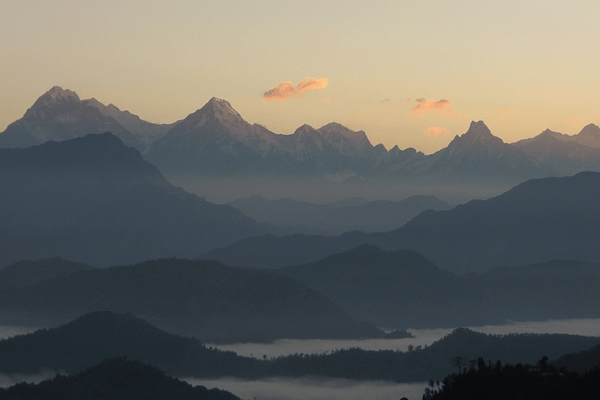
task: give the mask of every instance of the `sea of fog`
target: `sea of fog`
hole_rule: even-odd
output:
[[[211,379],[181,378],[194,385],[201,385],[211,388],[217,388],[230,391],[243,399],[270,400],[335,400],[342,399],[347,400],[370,399],[375,400],[407,398],[411,400],[421,398],[428,383],[399,384],[390,382],[370,381],[362,382],[340,379],[315,378],[281,379],[269,379],[254,381],[247,381],[236,379]],[[415,347],[429,345],[450,333],[454,329],[409,329],[415,338],[393,339],[339,340],[279,340],[270,344],[261,344],[251,343],[227,345],[206,344],[207,346],[236,352],[241,355],[262,358],[265,354],[268,358],[297,353],[311,354],[316,353],[327,353],[337,350],[351,348],[361,348],[367,350],[395,350],[406,351],[410,345]],[[600,336],[600,319],[573,319],[569,320],[553,320],[541,322],[515,322],[502,325],[489,325],[469,328],[475,331],[492,334],[527,333],[561,333],[591,336]],[[36,383],[54,376],[53,371],[42,371],[35,376],[13,375],[0,375],[0,387],[7,387],[23,381]],[[31,332],[31,328],[7,326],[0,326],[0,339]]]
[[[381,381],[369,381],[363,382],[341,379],[311,379],[307,378],[289,379],[271,379],[255,381],[248,381],[233,379],[215,379],[211,380],[191,378],[182,378],[193,385],[201,385],[210,388],[217,388],[231,392],[244,400],[345,400],[390,400],[405,397],[411,400],[417,400],[422,398],[424,391],[428,384],[424,383],[401,384]]]

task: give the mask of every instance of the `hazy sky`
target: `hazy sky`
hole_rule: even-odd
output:
[[[226,99],[249,123],[259,123],[277,133],[291,133],[304,122],[316,128],[334,120],[355,130],[364,130],[374,144],[415,148],[429,154],[447,145],[454,135],[465,133],[471,120],[484,120],[494,134],[509,142],[535,135],[547,128],[574,135],[588,123],[600,124],[600,50],[600,3],[596,1],[510,1],[453,0],[337,1],[227,1],[180,0],[167,1],[5,0],[0,17],[0,131],[23,114],[38,97],[55,85],[76,91],[82,99],[93,97],[106,104],[112,103],[151,122],[168,123],[186,117],[214,96]]]

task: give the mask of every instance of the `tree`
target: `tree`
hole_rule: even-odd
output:
[[[450,362],[452,365],[458,369],[458,374],[461,374],[463,369],[464,366],[465,368],[468,364],[468,362],[465,358],[458,356],[453,358],[452,358]]]

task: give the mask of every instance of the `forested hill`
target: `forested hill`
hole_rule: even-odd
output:
[[[57,400],[69,399],[88,400],[115,400],[119,399],[138,400],[163,400],[167,399],[190,400],[241,400],[230,392],[217,389],[208,389],[202,385],[193,387],[189,384],[167,375],[155,367],[121,357],[106,360],[77,374],[68,376],[58,375],[54,378],[35,384],[20,383],[9,388],[0,388],[0,400],[32,399]]]
[[[43,369],[76,373],[92,366],[104,359],[123,356],[150,364],[174,376],[215,377],[236,377],[250,379],[270,377],[295,377],[318,376],[362,380],[383,380],[401,382],[420,382],[441,378],[453,372],[454,365],[451,361],[458,357],[466,364],[479,357],[494,362],[498,360],[514,363],[533,363],[545,356],[555,359],[565,354],[581,351],[600,344],[600,338],[555,334],[517,334],[501,336],[488,335],[460,328],[426,348],[410,348],[409,352],[387,351],[367,351],[356,348],[336,351],[329,354],[298,354],[272,359],[255,359],[207,348],[197,340],[166,333],[131,315],[97,311],[58,328],[38,331],[0,341],[0,374],[31,374]]]

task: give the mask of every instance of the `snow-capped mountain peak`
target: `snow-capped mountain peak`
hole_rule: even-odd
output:
[[[468,130],[466,133],[460,136],[456,136],[449,145],[448,148],[456,147],[465,148],[476,146],[497,146],[505,144],[502,139],[493,135],[483,121],[472,121]]]
[[[369,149],[373,147],[366,135],[364,131],[353,131],[338,123],[332,122],[322,127],[317,130],[329,144],[343,153],[352,153],[352,154],[365,149]]]
[[[67,89],[63,89],[58,86],[54,86],[41,98],[46,97],[53,101],[70,100],[80,101],[79,96],[73,91]]]
[[[578,134],[573,136],[571,139],[581,144],[594,148],[600,148],[600,127],[592,123],[584,127]]]

